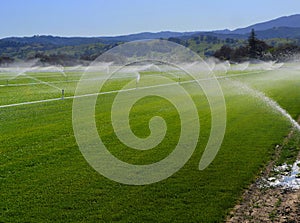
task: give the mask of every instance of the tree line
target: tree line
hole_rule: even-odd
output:
[[[293,58],[296,54],[300,54],[300,46],[290,43],[282,44],[276,47],[268,45],[267,43],[257,38],[254,29],[252,29],[246,45],[240,46],[236,48],[232,48],[228,45],[224,45],[212,55],[221,60],[226,60],[234,62],[239,62],[251,60],[270,60],[285,61]]]
[[[292,43],[286,43],[285,40],[279,39],[279,41],[285,41],[285,43],[279,44],[276,39],[270,45],[262,40],[258,39],[254,30],[252,30],[245,44],[243,40],[226,38],[227,39],[221,39],[215,36],[205,35],[177,38],[172,37],[167,39],[168,40],[182,45],[189,48],[200,55],[200,56],[209,57],[213,56],[221,60],[227,60],[233,62],[240,62],[252,60],[273,60],[282,61],[292,59],[294,55],[300,54],[300,46]],[[73,46],[68,46],[56,48],[53,46],[48,46],[41,44],[28,44],[9,42],[0,42],[0,66],[7,66],[11,63],[22,60],[38,59],[41,64],[59,64],[63,66],[70,66],[78,64],[87,64],[96,59],[100,55],[110,49],[122,43],[106,44],[92,44]],[[143,53],[143,49],[141,49],[138,53]],[[218,46],[222,46],[220,49],[216,50]]]

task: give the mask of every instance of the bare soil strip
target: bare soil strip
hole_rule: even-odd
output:
[[[277,145],[274,159],[269,163],[265,170],[262,174],[244,193],[239,204],[237,204],[231,212],[226,221],[226,222],[230,223],[253,222],[280,222],[290,223],[295,222],[300,222],[300,190],[296,190],[286,189],[278,187],[274,188],[266,187],[261,187],[262,179],[268,177],[281,151],[282,147],[278,146]],[[284,144],[290,139],[293,134],[292,130],[284,140]],[[297,121],[300,123],[300,116]],[[300,158],[300,153],[298,156],[298,161]]]

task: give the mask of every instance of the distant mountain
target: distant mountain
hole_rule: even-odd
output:
[[[108,44],[112,44],[120,42],[126,42],[139,40],[146,39],[161,39],[159,38],[167,39],[171,37],[175,37],[190,36],[200,32],[175,32],[165,31],[156,33],[146,32],[135,34],[126,35],[113,37],[64,37],[45,35],[37,35],[30,37],[10,37],[1,39],[0,42],[13,42],[23,44],[38,44],[58,46],[76,46],[86,44],[92,44],[99,43]]]
[[[16,59],[27,59],[39,57],[45,60],[51,60],[55,62],[55,55],[60,55],[62,60],[66,60],[66,58],[91,61],[104,52],[121,43],[146,39],[166,39],[188,47],[194,51],[205,56],[213,55],[215,51],[226,45],[235,48],[243,45],[249,36],[251,29],[255,29],[258,38],[263,40],[273,46],[281,45],[287,43],[291,43],[300,45],[300,14],[282,17],[269,21],[252,25],[245,28],[242,28],[231,31],[227,29],[222,30],[210,31],[178,32],[164,31],[155,33],[147,32],[119,36],[105,37],[63,37],[47,35],[37,35],[30,37],[11,37],[0,39],[0,57],[8,57]]]
[[[282,17],[272,20],[265,22],[255,24],[244,28],[240,28],[230,32],[232,33],[230,34],[244,34],[251,33],[249,32],[253,29],[257,31],[268,30],[275,28],[281,27],[300,28],[300,14],[295,14],[297,15],[286,16]],[[224,34],[228,34],[228,32],[224,32]]]
[[[113,38],[97,37],[63,37],[47,35],[34,35],[36,36],[28,37],[10,37],[1,39],[0,42],[13,42],[23,44],[40,44],[44,45],[63,46],[75,46],[79,45],[88,44],[100,43],[109,44],[117,42],[118,41]]]
[[[10,42],[24,44],[37,44],[59,46],[76,46],[86,44],[94,44],[98,43],[107,44],[113,44],[121,42],[126,42],[139,40],[144,39],[161,39],[159,38],[167,39],[172,37],[176,38],[187,39],[191,37],[191,36],[208,35],[216,37],[220,39],[232,38],[233,39],[246,39],[252,28],[257,32],[259,38],[267,39],[272,38],[298,38],[300,35],[300,14],[293,15],[282,17],[272,20],[265,22],[259,23],[249,26],[245,28],[241,28],[231,31],[227,29],[207,32],[193,31],[195,32],[178,32],[164,31],[155,33],[149,32],[145,32],[141,33],[118,36],[108,37],[62,37],[42,35],[38,35],[30,37],[12,37],[1,39],[0,42]]]
[[[280,38],[299,39],[300,39],[300,27],[274,27],[274,28],[261,31],[256,31],[257,37],[260,39],[265,39]]]
[[[38,35],[30,37],[12,37],[1,39],[0,42],[11,42],[23,44],[37,44],[59,46],[74,46],[86,44],[94,44],[98,43],[107,44],[114,44],[120,42],[126,42],[139,40],[146,39],[161,39],[159,38],[167,39],[172,37],[177,38],[189,39],[191,36],[208,35],[216,37],[222,39],[230,38],[235,39],[246,39],[250,32],[253,28],[257,33],[259,38],[267,39],[272,38],[298,38],[300,35],[300,14],[295,15],[287,16],[278,18],[273,20],[252,25],[245,28],[241,28],[231,31],[227,29],[207,32],[193,31],[195,32],[177,32],[165,31],[154,33],[150,32],[146,32],[112,37],[61,37],[42,35]]]
[[[102,39],[108,40],[112,40],[122,42],[134,41],[138,40],[147,39],[158,39],[162,38],[163,39],[167,39],[172,37],[176,37],[189,36],[196,34],[201,33],[200,31],[192,32],[175,32],[167,31],[164,31],[155,33],[150,32],[146,32],[135,34],[126,35],[113,37],[102,37]]]

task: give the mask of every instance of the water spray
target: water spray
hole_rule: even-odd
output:
[[[61,89],[54,85],[44,81],[40,80],[29,75],[24,73],[23,75],[27,77],[40,83],[42,83],[56,89],[61,90]]]
[[[293,126],[296,129],[300,132],[300,126],[298,122],[294,120],[288,112],[280,106],[277,102],[270,98],[265,95],[264,93],[257,90],[253,89],[244,83],[243,83],[239,81],[229,79],[225,79],[227,80],[236,87],[240,89],[245,93],[250,94],[250,95],[263,101],[266,105],[275,110],[285,117]]]
[[[135,72],[137,73],[136,82],[136,88],[138,88],[138,84],[140,80],[140,73],[139,72]]]
[[[60,65],[59,65],[55,67],[57,71],[58,71],[65,77],[65,81],[68,81],[68,77],[64,71],[64,67]]]

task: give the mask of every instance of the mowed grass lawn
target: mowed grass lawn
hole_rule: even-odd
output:
[[[284,117],[273,111],[263,103],[248,95],[240,94],[238,89],[233,89],[226,80],[219,80],[224,91],[227,108],[227,129],[222,146],[216,158],[208,168],[202,171],[198,171],[198,165],[209,135],[211,118],[207,100],[201,91],[196,90],[193,84],[184,85],[192,96],[198,109],[201,127],[198,145],[192,157],[182,169],[169,178],[157,183],[143,186],[124,185],[107,179],[90,167],[80,152],[73,133],[72,122],[72,99],[6,108],[0,108],[0,222],[147,222],[222,222],[244,190],[255,178],[263,167],[271,158],[276,144],[280,144],[288,133],[291,126]],[[160,160],[169,154],[177,143],[180,127],[179,116],[174,107],[167,101],[156,97],[148,97],[138,102],[131,111],[132,129],[140,138],[149,135],[148,120],[155,115],[162,115],[168,124],[168,131],[166,137],[158,147],[148,151],[138,151],[128,150],[117,140],[110,123],[110,106],[116,94],[98,96],[96,111],[96,119],[99,133],[105,144],[116,157],[131,163],[146,164]],[[300,114],[300,93],[298,89],[300,81],[291,76],[283,80],[278,80],[278,75],[273,78],[270,72],[237,78],[262,91],[276,100],[295,117]],[[0,104],[5,104],[59,97],[61,92],[48,86],[38,85],[32,86],[0,87]],[[71,82],[56,85],[66,89],[67,94],[72,95],[77,83]],[[122,81],[118,80],[115,85],[121,85]]]

